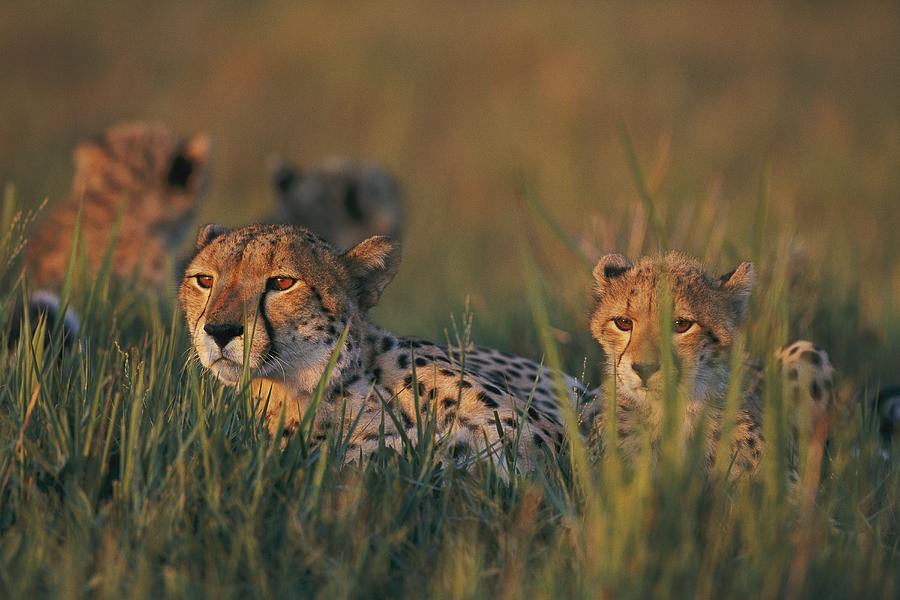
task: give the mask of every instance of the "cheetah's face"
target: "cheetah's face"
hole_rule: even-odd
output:
[[[129,218],[138,219],[153,227],[161,227],[173,237],[172,243],[179,242],[196,209],[205,186],[211,148],[210,138],[202,132],[185,138],[180,137],[163,125],[154,123],[135,122],[118,124],[91,140],[80,143],[76,148],[74,157],[76,169],[72,190],[78,195],[93,190],[126,200]]]
[[[699,263],[678,253],[670,253],[661,258],[642,258],[635,266],[623,256],[615,254],[603,257],[594,270],[596,303],[591,320],[591,332],[606,354],[608,374],[615,377],[618,391],[641,401],[661,400],[665,387],[665,374],[662,367],[662,336],[670,336],[674,380],[680,391],[695,399],[701,399],[723,383],[730,345],[745,313],[754,278],[752,264],[743,262],[738,268],[716,280],[705,273]],[[660,323],[661,285],[664,280],[669,286],[672,310],[670,322]]]
[[[193,346],[203,366],[209,369],[224,383],[235,384],[241,379],[245,361],[252,377],[269,377],[291,382],[300,390],[311,390],[318,383],[345,325],[376,303],[399,263],[399,246],[387,238],[373,237],[339,256],[329,245],[306,230],[290,226],[251,226],[229,231],[219,226],[209,225],[202,228],[198,237],[198,252],[186,269],[178,297],[186,316]],[[349,359],[345,351],[337,369],[346,366]]]
[[[398,236],[402,227],[403,213],[401,188],[393,176],[383,167],[335,159],[303,172],[286,164],[281,164],[275,169],[274,178],[283,221],[309,228],[339,249],[347,248],[372,235]]]

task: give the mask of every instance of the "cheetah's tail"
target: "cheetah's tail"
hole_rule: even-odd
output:
[[[78,336],[81,324],[75,312],[69,307],[61,314],[61,302],[57,293],[47,290],[39,290],[32,293],[28,299],[28,322],[33,330],[42,317],[46,319],[46,337],[48,342],[51,333],[61,324],[65,348],[71,347]],[[19,304],[15,310],[11,325],[9,340],[9,347],[14,346],[18,341],[22,331],[24,312]]]

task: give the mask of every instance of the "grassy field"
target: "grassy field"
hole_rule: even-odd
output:
[[[213,183],[200,220],[238,224],[265,215],[273,204],[263,164],[273,151],[306,163],[337,153],[386,161],[408,187],[410,210],[402,270],[374,315],[393,331],[439,339],[472,307],[474,341],[536,358],[559,354],[562,367],[595,383],[601,358],[587,331],[591,262],[606,250],[638,255],[666,244],[705,258],[712,270],[725,271],[750,258],[761,272],[747,343],[762,355],[789,338],[811,338],[828,349],[838,369],[842,394],[900,380],[900,35],[900,12],[894,3],[705,5],[611,3],[607,5],[405,3],[211,3],[0,4],[0,178],[13,183],[4,206],[0,304],[4,336],[22,289],[15,253],[21,235],[14,207],[32,208],[67,192],[73,143],[119,119],[160,118],[185,131],[204,128],[217,138]],[[363,467],[341,468],[338,439],[324,453],[276,452],[252,418],[245,394],[221,387],[187,364],[188,343],[171,295],[161,301],[119,282],[74,279],[70,298],[85,320],[86,344],[78,353],[19,346],[0,354],[0,596],[19,596],[360,596],[397,594],[447,596],[897,597],[900,592],[900,466],[883,457],[867,413],[854,409],[836,425],[821,474],[804,444],[800,451],[804,494],[791,500],[776,467],[789,451],[778,436],[758,484],[745,488],[697,478],[697,458],[673,451],[659,458],[664,468],[623,469],[613,459],[591,467],[568,457],[505,483],[490,473],[437,469],[422,449],[378,457]],[[783,425],[775,410],[770,433]]]

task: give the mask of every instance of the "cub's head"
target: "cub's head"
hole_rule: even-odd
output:
[[[385,235],[396,239],[401,232],[403,220],[403,200],[400,185],[388,171],[381,166],[356,163],[341,159],[333,159],[304,171],[284,163],[278,163],[273,172],[273,180],[280,208],[276,220],[309,228],[339,249],[345,249],[373,235]]]
[[[608,375],[615,376],[617,390],[639,400],[659,399],[663,393],[665,376],[662,371],[661,336],[670,336],[676,377],[680,389],[692,398],[701,399],[723,383],[728,360],[728,350],[745,315],[754,281],[752,263],[741,263],[735,270],[717,278],[710,277],[698,262],[679,253],[672,252],[660,257],[646,257],[633,264],[621,254],[603,256],[593,271],[595,282],[594,294],[595,304],[591,319],[591,332],[606,354]],[[667,281],[672,303],[672,321],[660,324],[660,283]]]
[[[180,241],[184,226],[189,223],[205,185],[211,146],[210,138],[202,132],[183,139],[163,125],[154,123],[134,122],[113,126],[92,140],[80,143],[74,153],[75,169],[72,191],[77,197],[86,194],[100,194],[126,201],[129,218],[138,218],[151,225],[166,228],[164,233],[172,235],[174,242]]]
[[[246,346],[251,377],[267,377],[289,382],[299,391],[314,389],[323,373],[344,327],[349,323],[352,329],[332,376],[358,362],[359,345],[356,332],[368,309],[377,303],[384,289],[396,273],[400,260],[399,244],[385,237],[371,237],[341,255],[320,238],[303,228],[285,225],[253,225],[230,231],[219,225],[206,225],[200,229],[197,242],[197,253],[187,266],[179,293],[180,304],[185,314],[193,345],[202,364],[228,385],[238,382],[242,373]]]

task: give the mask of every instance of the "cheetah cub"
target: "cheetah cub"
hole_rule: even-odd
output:
[[[252,390],[273,438],[292,434],[310,405],[315,388],[325,376],[329,359],[338,351],[336,365],[325,383],[323,399],[314,416],[312,438],[321,442],[329,430],[350,434],[348,458],[364,457],[383,445],[400,449],[404,437],[415,443],[425,422],[432,421],[438,446],[459,462],[488,457],[505,473],[507,449],[516,450],[521,464],[528,465],[539,455],[558,447],[563,441],[562,419],[550,379],[535,362],[486,348],[460,349],[395,335],[374,325],[366,314],[378,301],[400,265],[400,245],[386,237],[374,236],[341,253],[309,230],[289,225],[253,225],[230,231],[212,224],[199,230],[196,255],[187,267],[179,294],[193,346],[202,365],[230,386],[240,382],[246,349]],[[577,395],[585,391],[577,381],[567,376],[564,383]],[[348,331],[341,346],[341,333]]]
[[[187,232],[203,191],[211,144],[208,135],[201,133],[184,139],[161,124],[136,122],[115,125],[94,139],[79,144],[74,151],[75,172],[69,196],[50,211],[30,240],[25,252],[25,270],[32,283],[41,289],[58,290],[64,280],[77,214],[82,211],[80,234],[92,274],[98,268],[107,247],[120,204],[124,210],[122,226],[116,242],[111,263],[115,275],[124,279],[137,278],[150,288],[169,284],[171,258]]]
[[[333,158],[303,170],[276,159],[273,177],[279,208],[277,212],[270,220],[275,223],[292,224],[308,228],[340,250],[345,250],[373,235],[383,235],[399,240],[404,220],[404,201],[402,188],[394,176],[383,167],[375,164],[359,163],[339,158]]]
[[[136,279],[147,289],[159,289],[170,284],[172,258],[183,239],[204,191],[211,144],[209,136],[200,133],[184,138],[157,123],[133,122],[113,126],[96,138],[78,144],[74,153],[75,171],[68,197],[49,211],[30,238],[24,252],[23,269],[33,289],[28,304],[31,322],[35,323],[40,315],[45,314],[50,324],[61,318],[67,342],[71,342],[80,328],[79,320],[71,309],[61,316],[59,293],[64,281],[77,218],[81,211],[80,239],[91,277],[95,275],[108,248],[113,228],[121,207],[123,216],[112,256],[112,274],[121,279]],[[14,326],[13,341],[19,336]]]
[[[605,382],[583,416],[591,449],[599,453],[605,448],[607,435],[602,416],[610,385],[614,382],[618,445],[627,459],[635,456],[649,435],[651,446],[657,449],[662,431],[665,378],[662,368],[661,336],[670,335],[676,392],[684,396],[686,433],[695,430],[705,410],[710,419],[704,444],[707,470],[713,465],[722,427],[724,404],[729,381],[730,349],[745,318],[754,281],[753,265],[746,262],[719,278],[710,277],[697,261],[674,251],[660,257],[644,257],[634,264],[620,254],[605,255],[594,268],[594,306],[590,325],[593,336],[606,354]],[[804,341],[793,343],[778,353],[788,390],[792,390],[798,404],[792,408],[799,414],[813,417],[826,411],[832,390],[832,368],[825,352]],[[762,403],[760,370],[750,367],[741,383],[741,402],[731,443],[735,473],[753,473],[759,462],[763,445],[761,433]],[[673,322],[662,331],[659,319],[659,284],[665,276],[673,304]]]

